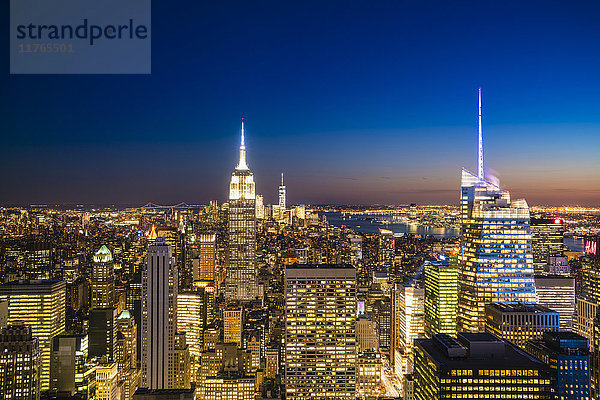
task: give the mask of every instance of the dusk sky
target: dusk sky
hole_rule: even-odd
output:
[[[531,205],[600,205],[600,1],[449,1],[336,2],[330,1],[230,2],[177,0],[152,2],[152,75],[8,75],[8,56],[2,64],[0,102],[2,142],[0,149],[0,204],[146,204],[205,203],[212,199],[226,201],[230,176],[237,162],[241,116],[246,120],[248,163],[254,173],[258,193],[263,194],[267,203],[275,202],[280,173],[285,172],[289,204],[393,204],[458,204],[461,166],[475,171],[477,143],[477,87],[482,86],[484,106],[484,135],[486,164],[514,197],[525,197]],[[3,5],[4,21],[8,21],[8,1]],[[8,22],[1,25],[8,38]]]

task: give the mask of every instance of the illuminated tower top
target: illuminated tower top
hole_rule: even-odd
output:
[[[249,169],[247,165],[246,158],[245,136],[244,129],[244,122],[242,118],[241,127],[241,138],[240,153],[240,157],[238,165],[236,166],[236,170],[247,170]]]
[[[484,156],[483,149],[482,126],[482,102],[481,87],[478,90],[478,149],[478,178],[482,181],[484,178]]]

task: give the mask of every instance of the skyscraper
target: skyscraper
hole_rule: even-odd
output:
[[[32,336],[32,331],[31,327],[24,325],[11,325],[2,329],[0,333],[0,394],[3,399],[39,400],[40,396],[40,365],[38,339]]]
[[[539,304],[558,312],[560,320],[560,330],[570,331],[573,327],[576,300],[575,289],[575,279],[570,277],[551,275],[546,276],[535,276],[536,293],[538,297]]]
[[[400,285],[399,285],[394,295],[397,306],[394,307],[395,317],[395,332],[398,351],[394,355],[394,362],[397,374],[399,375],[411,373],[413,364],[413,347],[414,339],[425,337],[424,326],[424,305],[425,289],[420,281],[414,280]]]
[[[285,276],[286,310],[285,347],[285,374],[287,399],[348,399],[355,398],[356,367],[356,341],[355,330],[356,308],[356,278],[355,269],[349,265],[297,265],[286,266]]]
[[[239,162],[232,175],[230,186],[229,199],[228,225],[229,241],[229,265],[227,269],[224,294],[228,299],[247,300],[253,300],[258,295],[256,265],[256,221],[254,176],[248,167],[246,160],[246,152],[243,121],[242,120],[240,155]]]
[[[146,265],[143,272],[142,303],[142,387],[150,389],[172,389],[174,384],[175,359],[174,354],[175,336],[177,325],[177,314],[178,274],[171,246],[167,245],[163,237],[158,237],[154,245],[149,246]]]
[[[486,330],[498,337],[507,340],[524,349],[526,341],[541,339],[545,332],[557,332],[559,329],[559,313],[539,304],[505,303],[491,303],[485,305],[486,311]]]
[[[238,307],[233,307],[223,311],[224,329],[224,343],[236,343],[238,347],[241,346],[242,338],[242,309]]]
[[[532,257],[529,208],[525,200],[511,201],[510,194],[507,190],[501,189],[494,179],[484,176],[481,113],[481,90],[479,90],[479,142],[478,175],[462,169],[461,216],[461,228],[459,262],[458,326],[461,331],[474,332],[483,331],[485,326],[485,304],[493,302],[515,302],[532,303],[536,301]]]
[[[286,187],[284,184],[284,175],[282,171],[281,176],[281,183],[279,187],[278,194],[278,198],[279,212],[280,214],[278,219],[281,221],[285,220],[286,214]]]
[[[458,291],[457,284],[457,271],[456,258],[450,263],[444,255],[437,260],[425,262],[424,278],[425,302],[425,333],[427,337],[440,333],[444,333],[454,336],[456,333],[456,323],[457,317],[456,312]]]
[[[414,395],[416,400],[443,399],[555,399],[552,392],[550,367],[515,346],[488,333],[460,333],[455,339],[446,334],[435,335],[430,339],[415,339],[415,350]]]
[[[104,245],[94,254],[93,259],[91,285],[91,308],[109,308],[114,306],[114,293],[115,287],[113,258],[111,253],[107,247]]]
[[[88,362],[88,335],[60,335],[53,338],[51,369],[51,389],[61,392],[66,392],[72,394],[88,395],[88,385],[95,380],[96,361]]]
[[[548,273],[548,265],[550,256],[552,256],[563,251],[565,248],[563,244],[563,238],[565,229],[563,220],[559,218],[531,218],[531,226],[532,248],[534,271],[535,275],[544,275]]]
[[[208,280],[212,281],[215,279],[216,249],[216,235],[213,233],[204,233],[199,235],[199,251],[198,268],[194,267],[193,272],[193,281],[202,280]]]
[[[44,391],[50,388],[51,347],[53,338],[64,333],[65,329],[66,285],[64,281],[42,280],[19,280],[0,286],[0,302],[8,300],[8,324],[24,324],[31,327],[32,335],[39,340],[41,390]]]
[[[587,339],[573,332],[546,332],[541,339],[527,342],[525,346],[526,351],[549,365],[552,372],[552,381],[557,399],[566,400],[588,400],[590,396],[590,353]]]

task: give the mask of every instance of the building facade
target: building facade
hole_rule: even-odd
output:
[[[431,339],[419,339],[415,340],[414,398],[418,400],[487,398],[492,399],[553,399],[550,368],[544,363],[518,348],[488,333],[466,333],[458,332],[457,339],[445,334],[434,335]]]
[[[558,332],[560,324],[558,312],[537,304],[509,303],[491,303],[486,305],[486,330],[498,337],[509,341],[519,347],[525,348],[525,343],[529,340],[538,340],[542,338],[545,332]]]
[[[485,330],[485,304],[493,302],[508,303],[516,302],[529,303],[536,303],[529,208],[525,200],[512,200],[508,191],[500,188],[498,183],[486,178],[484,174],[482,133],[481,124],[481,91],[479,91],[479,145],[478,174],[462,169],[461,208],[460,218],[461,226],[459,264],[458,325],[460,331],[477,332]]]
[[[226,274],[224,293],[227,298],[245,301],[252,300],[258,295],[256,264],[256,221],[254,176],[246,163],[246,149],[244,135],[244,126],[242,121],[242,136],[240,148],[240,159],[231,177],[229,196],[228,227],[229,241],[228,245],[229,255],[229,263]]]
[[[32,336],[32,331],[31,327],[24,325],[10,325],[1,330],[0,335],[0,394],[3,399],[34,400],[40,400],[40,358],[38,340]]]
[[[286,267],[285,278],[286,317],[285,338],[285,370],[286,398],[290,400],[303,399],[350,399],[355,397],[356,377],[356,340],[355,331],[356,309],[356,276],[354,267],[347,265],[294,265]]]
[[[53,338],[65,332],[66,285],[65,281],[41,280],[21,280],[5,284],[0,286],[0,301],[8,301],[8,324],[24,324],[31,327],[33,337],[37,338],[39,343],[40,365],[40,386],[42,391],[48,390],[50,386],[51,352]]]
[[[171,246],[167,245],[163,237],[158,237],[154,245],[149,246],[146,264],[142,278],[143,282],[142,289],[142,387],[150,389],[172,389],[174,385],[175,374],[174,355],[175,335],[177,327],[177,309],[178,277],[177,268]]]
[[[454,336],[456,333],[458,289],[458,284],[457,280],[458,268],[456,264],[453,265],[444,257],[435,261],[429,261],[425,263],[424,278],[424,284],[425,336],[430,337],[439,333],[444,333]]]

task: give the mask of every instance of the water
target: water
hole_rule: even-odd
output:
[[[403,233],[410,234],[431,235],[437,238],[449,238],[458,237],[460,230],[456,228],[432,227],[414,224],[410,224],[402,222],[396,223],[383,223],[378,221],[353,218],[343,218],[341,212],[325,212],[320,214],[325,215],[329,223],[335,226],[340,227],[344,225],[357,232],[368,234],[373,234],[378,233],[380,228],[390,230],[397,234]],[[385,218],[385,216],[364,215],[363,217]]]
[[[583,252],[584,250],[584,240],[582,237],[572,236],[565,236],[563,240],[563,242],[565,245],[569,250],[574,251]]]

